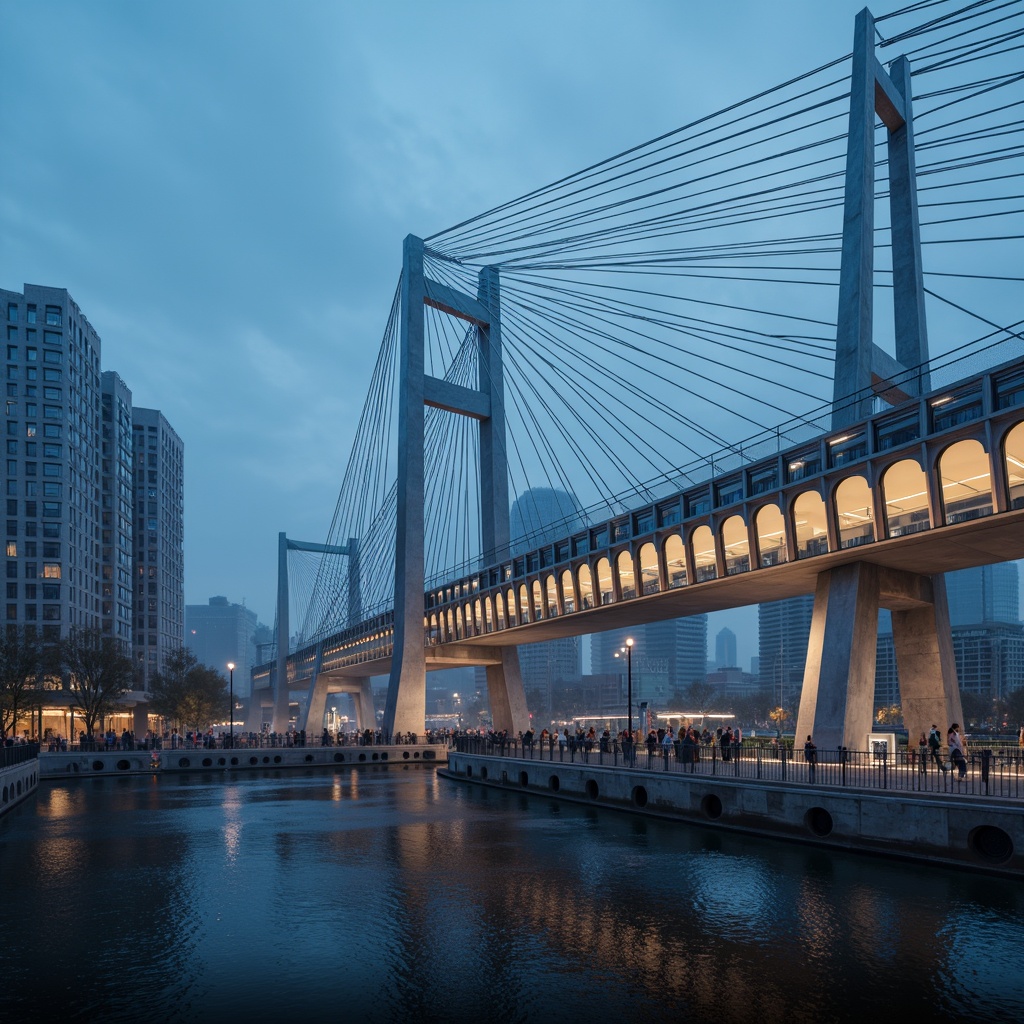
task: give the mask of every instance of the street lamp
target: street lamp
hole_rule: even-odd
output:
[[[236,663],[230,662],[226,665],[229,669],[229,747],[233,749],[233,714],[234,710],[233,691],[233,674]]]
[[[621,653],[626,655],[627,665],[627,719],[628,723],[627,734],[628,739],[632,739],[632,686],[631,663],[631,654],[634,643],[633,638],[626,638],[624,647],[620,648],[620,652],[616,652],[615,656],[619,657]]]

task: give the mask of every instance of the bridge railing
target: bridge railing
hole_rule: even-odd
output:
[[[0,769],[9,768],[37,757],[40,749],[38,743],[28,742],[30,743],[19,743],[8,746],[0,746]]]
[[[917,751],[892,751],[817,750],[811,763],[802,749],[792,750],[787,746],[745,742],[723,750],[718,744],[690,746],[621,742],[615,738],[590,744],[552,740],[527,742],[480,736],[465,736],[454,739],[456,752],[555,763],[584,765],[598,769],[673,773],[750,782],[765,782],[917,793],[954,793],[1011,799],[1024,799],[1024,751],[1014,745],[970,750],[963,771],[951,763],[947,753],[921,758]]]

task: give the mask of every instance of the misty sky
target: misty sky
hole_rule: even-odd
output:
[[[19,291],[25,282],[68,288],[102,338],[102,366],[123,376],[137,405],[160,408],[184,440],[186,455],[185,601],[194,605],[221,593],[273,622],[278,532],[313,542],[325,539],[400,267],[403,236],[431,234],[475,213],[849,52],[858,0],[729,0],[715,5],[654,0],[390,3],[245,0],[0,0],[4,41],[0,78],[5,154],[0,166],[0,285]],[[711,618],[709,641],[725,623],[741,635],[740,661],[748,667],[757,615],[751,610]]]

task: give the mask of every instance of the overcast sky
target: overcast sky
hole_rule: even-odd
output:
[[[0,164],[0,286],[19,291],[25,282],[68,288],[102,338],[102,365],[125,379],[137,405],[160,408],[186,444],[185,595],[191,605],[222,594],[273,622],[278,532],[311,542],[325,539],[401,263],[402,238],[410,232],[422,236],[849,52],[858,0],[724,0],[713,5],[662,0],[386,3],[315,0],[0,0],[4,41],[0,72],[4,157]],[[709,638],[724,624],[757,623],[752,609],[732,620],[713,618]],[[744,666],[755,650],[740,643]],[[876,16],[895,7],[876,3]]]

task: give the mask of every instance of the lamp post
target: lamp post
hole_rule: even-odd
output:
[[[234,709],[233,692],[233,673],[236,663],[230,662],[226,665],[229,669],[229,747],[233,749],[233,713]]]
[[[627,738],[632,741],[632,684],[631,661],[631,654],[634,643],[633,638],[626,638],[624,647],[620,648],[620,651],[615,653],[615,657],[625,654],[627,662]]]

